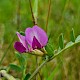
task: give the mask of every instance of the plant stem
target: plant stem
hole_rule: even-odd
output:
[[[28,80],[31,80],[38,72],[48,61],[50,59],[47,59],[35,70]]]
[[[79,43],[80,43],[80,42],[75,42],[77,43],[74,43],[71,45],[62,49],[62,50],[58,52],[52,57],[51,57],[50,61],[59,55],[64,51],[69,48]]]
[[[48,58],[36,69],[33,73],[28,80],[31,80],[39,71],[48,61],[50,61],[56,57],[64,51],[69,48],[79,43],[80,43],[80,42],[75,42],[77,43],[74,43],[71,45],[67,47],[66,47],[57,53],[49,59]]]
[[[35,20],[35,24],[37,25],[38,21],[37,23],[38,13],[38,0],[34,0],[34,3],[33,12]]]
[[[49,0],[48,12],[47,16],[46,27],[46,32],[47,34],[47,30],[49,18],[51,5],[51,0]]]
[[[35,25],[36,25],[35,19],[32,8],[31,1],[32,0],[29,0],[30,7],[32,16],[34,26]]]

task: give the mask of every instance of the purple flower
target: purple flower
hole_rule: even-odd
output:
[[[25,31],[25,36],[23,36],[17,32],[17,35],[20,41],[21,42],[15,42],[15,46],[14,44],[15,49],[21,53],[26,52],[32,51],[32,50],[36,49],[40,49],[44,47],[44,45],[45,47],[48,41],[48,39],[47,35],[44,30],[43,30],[39,27],[36,25],[31,28],[27,28]]]
[[[28,47],[27,40],[26,42],[25,36],[23,36],[18,32],[16,33],[20,41],[20,42],[17,41],[16,43],[15,41],[14,48],[21,53],[26,52],[28,52],[29,48]]]

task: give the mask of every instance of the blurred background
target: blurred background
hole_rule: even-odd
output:
[[[10,45],[9,49],[4,59],[2,65],[4,66],[8,66],[10,62],[11,63],[15,61],[15,51],[16,51],[13,46],[15,41],[18,40],[17,36],[15,36],[17,30],[18,31],[26,31],[24,30],[28,27],[32,27],[33,26],[32,17],[31,13],[30,8],[29,0],[0,0],[0,61],[2,57],[2,56],[7,49],[9,45]],[[75,37],[80,34],[80,0],[51,0],[51,7],[49,19],[48,28],[47,34],[50,35],[51,33],[51,43],[54,49],[57,49],[59,44],[58,43],[58,39],[60,34],[62,33],[64,34],[65,44],[70,41],[70,32],[72,28],[74,28],[75,36]],[[56,58],[48,63],[47,65],[42,68],[40,72],[41,74],[41,79],[39,77],[39,80],[43,80],[47,80],[48,76],[52,73],[51,72],[55,70],[55,75],[53,76],[53,80],[80,80],[80,44],[79,44],[67,50],[60,55]],[[46,23],[48,10],[49,0],[39,0],[38,7],[38,25],[45,30],[46,30]],[[35,56],[27,55],[27,72],[33,73],[32,72],[35,70],[36,66],[36,61]],[[15,72],[10,74],[16,76]],[[33,7],[34,0],[32,0],[32,5]],[[58,67],[58,68],[55,67],[59,66]],[[13,39],[13,43],[12,41]]]

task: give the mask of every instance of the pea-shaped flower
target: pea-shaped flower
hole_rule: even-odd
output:
[[[20,41],[21,42],[15,42],[15,46],[14,44],[15,49],[21,53],[26,52],[27,52],[31,51],[35,49],[40,49],[44,47],[44,45],[45,47],[48,41],[48,37],[45,31],[36,25],[31,28],[27,28],[25,31],[25,36],[24,36],[17,32],[17,35]]]

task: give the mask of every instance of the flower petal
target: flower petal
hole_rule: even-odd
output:
[[[25,32],[26,39],[29,45],[32,47],[32,43],[34,35],[34,32],[32,28],[27,28]]]
[[[28,49],[27,41],[25,40],[25,36],[22,35],[18,32],[16,33],[20,41],[23,45],[24,47]]]
[[[41,45],[42,47],[46,45],[48,40],[48,38],[46,32],[36,25],[34,26],[32,27],[34,28],[27,28],[25,32],[26,38],[27,41],[30,46],[32,47],[32,44],[34,36],[35,36],[38,41]]]
[[[26,52],[26,48],[23,46],[21,42],[15,42],[14,47],[15,49],[21,53]]]
[[[36,25],[34,27],[33,25],[33,29],[34,31],[36,36],[35,36],[41,44],[42,46],[46,46],[46,45],[48,41],[48,37],[45,31]]]
[[[42,48],[40,43],[38,41],[35,36],[34,36],[32,44],[32,47],[33,49]]]

